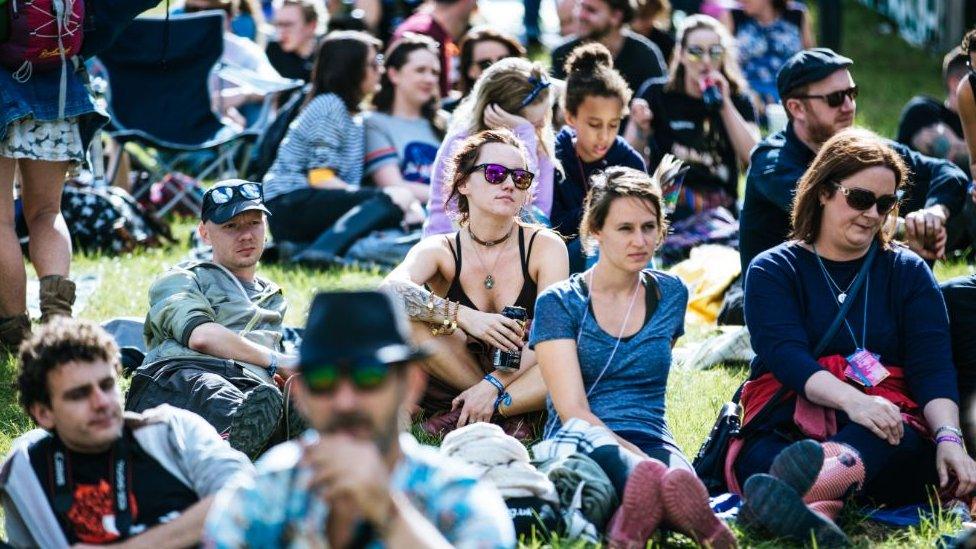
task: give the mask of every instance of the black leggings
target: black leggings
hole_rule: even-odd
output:
[[[372,188],[364,188],[352,190],[334,189],[307,188],[293,191],[274,198],[265,203],[272,215],[267,219],[274,239],[302,243],[311,242],[334,225],[337,220],[357,205],[382,195],[380,190]]]

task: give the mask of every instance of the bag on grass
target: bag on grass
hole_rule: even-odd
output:
[[[99,252],[117,254],[129,252],[141,247],[152,247],[173,241],[169,227],[163,222],[140,206],[125,190],[117,187],[93,187],[69,182],[65,186],[62,196],[61,210],[76,247],[87,252]]]

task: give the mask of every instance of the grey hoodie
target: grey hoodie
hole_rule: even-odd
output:
[[[162,405],[139,414],[125,412],[125,425],[132,429],[136,442],[171,474],[192,490],[202,499],[214,494],[236,473],[255,474],[254,466],[245,455],[230,447],[209,423],[191,412],[166,405]],[[35,429],[17,438],[12,445],[12,449],[0,467],[0,504],[4,510],[6,534],[9,543],[16,547],[41,547],[53,549],[67,548],[68,544],[41,484],[31,465],[28,451],[31,445],[51,434],[42,429]]]

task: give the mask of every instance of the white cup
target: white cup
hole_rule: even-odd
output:
[[[786,126],[788,122],[788,118],[784,107],[778,103],[773,103],[766,106],[765,111],[769,133],[774,133],[783,130]]]

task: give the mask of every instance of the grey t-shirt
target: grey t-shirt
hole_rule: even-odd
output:
[[[377,169],[387,165],[397,165],[405,181],[429,184],[433,165],[441,140],[437,136],[429,121],[425,118],[411,119],[393,116],[375,111],[369,115],[365,122],[366,144],[365,171],[367,175],[373,174]]]
[[[531,349],[540,342],[563,339],[577,340],[579,364],[590,409],[607,427],[617,433],[633,433],[674,444],[665,419],[665,394],[672,357],[671,342],[684,333],[684,317],[688,299],[688,290],[676,276],[646,269],[644,275],[653,277],[660,292],[658,308],[635,335],[622,339],[608,367],[607,363],[618,337],[605,332],[595,320],[582,274],[577,274],[548,288],[538,297],[529,342]],[[547,400],[548,419],[543,438],[549,438],[560,428],[561,423],[550,396]],[[605,366],[607,370],[594,388],[594,384]]]

